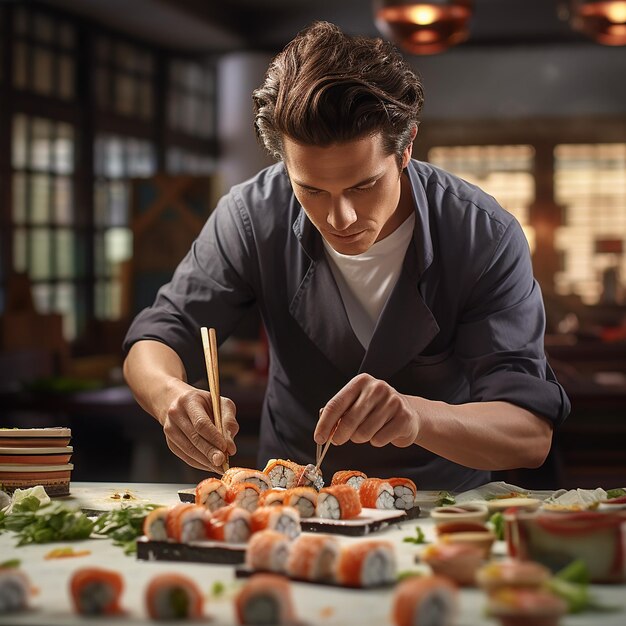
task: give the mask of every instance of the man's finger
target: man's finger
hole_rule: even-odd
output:
[[[227,446],[226,450],[229,456],[236,454],[237,448],[234,441],[235,437],[239,431],[239,425],[236,419],[236,408],[234,403],[230,399],[222,397],[221,401],[222,423],[224,436]]]

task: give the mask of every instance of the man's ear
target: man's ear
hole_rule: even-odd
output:
[[[411,130],[411,138],[409,143],[403,153],[402,160],[402,169],[407,167],[412,155],[413,142],[417,134],[418,126],[414,125]]]

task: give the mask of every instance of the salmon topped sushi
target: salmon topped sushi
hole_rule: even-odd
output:
[[[251,529],[252,533],[269,528],[285,534],[288,538],[293,539],[299,535],[301,531],[300,522],[300,516],[296,508],[282,505],[260,507],[253,512],[251,516]]]
[[[387,541],[373,540],[365,540],[355,543],[346,545],[341,549],[337,564],[337,579],[340,584],[351,587],[371,587],[389,584],[395,581],[397,570],[397,562],[392,543]]]
[[[238,624],[259,626],[264,625],[282,626],[296,624],[297,620],[292,599],[290,581],[284,577],[274,574],[254,574],[244,585],[235,598],[235,608]]]
[[[359,496],[353,488],[346,484],[340,484],[326,488],[323,488],[320,492],[317,503],[316,515],[321,518],[336,519],[350,519],[358,516],[361,512],[362,508]]]
[[[192,579],[183,575],[172,573],[163,573],[155,576],[150,582],[145,591],[145,601],[148,614],[152,620],[165,620],[184,619],[197,620],[203,617],[203,594]]]
[[[211,516],[207,523],[207,534],[208,538],[218,541],[232,543],[243,543],[247,541],[251,532],[251,516],[250,512],[234,504],[230,504],[214,512]]]
[[[258,470],[238,467],[234,467],[227,470],[223,475],[221,480],[225,485],[230,486],[239,483],[245,482],[255,484],[262,491],[269,489],[273,486],[268,476],[264,473]]]
[[[408,478],[396,477],[387,479],[387,482],[392,486],[394,495],[394,508],[402,510],[407,510],[414,507],[417,490],[415,483]]]
[[[203,506],[212,512],[226,505],[226,499],[227,487],[222,480],[215,478],[208,478],[198,483],[195,490],[195,503]]]
[[[251,512],[257,508],[261,491],[255,483],[243,482],[234,484],[228,487],[226,494],[226,502],[229,504],[234,504]]]
[[[342,484],[346,484],[350,486],[358,492],[361,484],[368,477],[365,473],[355,470],[339,470],[333,476],[331,482],[331,486]]]
[[[122,576],[116,571],[95,567],[85,567],[75,571],[70,580],[70,592],[74,607],[77,613],[85,616],[114,615],[122,612],[119,601],[124,587]]]
[[[290,541],[288,537],[282,533],[270,529],[266,529],[255,533],[251,536],[246,549],[246,565],[253,570],[258,571],[266,571],[284,574],[286,570],[286,562],[289,554],[290,546]]]
[[[206,508],[200,505],[191,505],[190,507],[182,509],[176,516],[171,528],[172,533],[170,538],[179,543],[188,543],[194,541],[205,540],[207,537],[207,523],[211,514]]]
[[[458,607],[458,591],[454,584],[448,579],[442,576],[413,576],[402,581],[395,589],[392,608],[393,622],[394,626],[420,626],[425,625],[450,626],[455,623]]]
[[[298,487],[286,490],[285,489],[283,503],[287,506],[292,506],[298,510],[301,518],[309,518],[314,516],[316,512],[316,508],[318,497],[318,493],[313,487]]]
[[[17,568],[13,567],[0,567],[0,615],[26,610],[28,607],[29,599],[32,594],[33,590],[29,579],[24,572]]]
[[[261,493],[259,498],[258,507],[265,506],[282,505],[287,491],[287,489],[273,488],[262,492]]]
[[[318,535],[302,534],[291,545],[286,564],[286,571],[291,578],[304,580],[330,583],[336,581],[336,566],[340,549],[338,540],[332,536],[322,534]]]
[[[150,511],[143,521],[143,533],[148,539],[156,541],[165,541],[168,539],[166,525],[166,520],[169,513],[169,507],[163,506]]]
[[[387,509],[395,509],[394,489],[389,482],[378,478],[367,478],[361,484],[359,491],[359,497],[363,508]]]

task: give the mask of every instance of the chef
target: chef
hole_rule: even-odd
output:
[[[316,445],[333,439],[322,470],[328,478],[338,469],[357,469],[378,477],[411,477],[421,489],[465,490],[488,481],[492,470],[541,466],[550,449],[553,430],[569,415],[569,401],[546,360],[543,343],[545,317],[540,289],[533,276],[528,245],[518,222],[482,190],[432,165],[410,159],[424,97],[421,82],[392,45],[381,40],[349,36],[330,23],[318,22],[303,31],[271,62],[263,83],[253,94],[256,135],[278,162],[230,190],[220,201],[169,283],[160,289],[153,305],[137,315],[126,336],[124,374],[140,405],[161,423],[170,450],[193,467],[216,472],[236,448],[236,406],[227,398],[221,398],[223,434],[214,425],[210,393],[192,385],[205,376],[200,326],[212,326],[222,342],[252,306],[259,307],[269,342],[269,378],[261,415],[258,466],[263,467],[269,458],[287,458],[303,464],[314,461]]]

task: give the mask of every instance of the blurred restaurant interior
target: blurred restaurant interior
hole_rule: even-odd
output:
[[[403,30],[385,3],[368,0],[86,0],[4,1],[0,12],[0,427],[70,426],[72,430],[74,480],[196,482],[201,473],[186,466],[168,450],[159,425],[136,405],[121,376],[121,343],[132,316],[150,303],[160,284],[166,282],[223,192],[271,163],[253,136],[251,91],[260,84],[270,59],[302,28],[317,19],[332,21],[351,34],[394,37],[424,81],[426,101],[413,156],[440,166],[485,189],[519,220],[528,238],[547,313],[546,346],[550,361],[572,401],[572,415],[556,434],[552,452],[542,469],[503,472],[501,478],[530,487],[612,487],[626,484],[626,2],[586,2],[582,0],[439,0],[442,17],[452,4],[460,11],[438,29],[423,21]],[[253,467],[267,358],[259,316],[254,314],[219,348],[223,393],[237,403],[241,427],[234,464]],[[600,19],[591,9],[612,4],[613,15]]]

